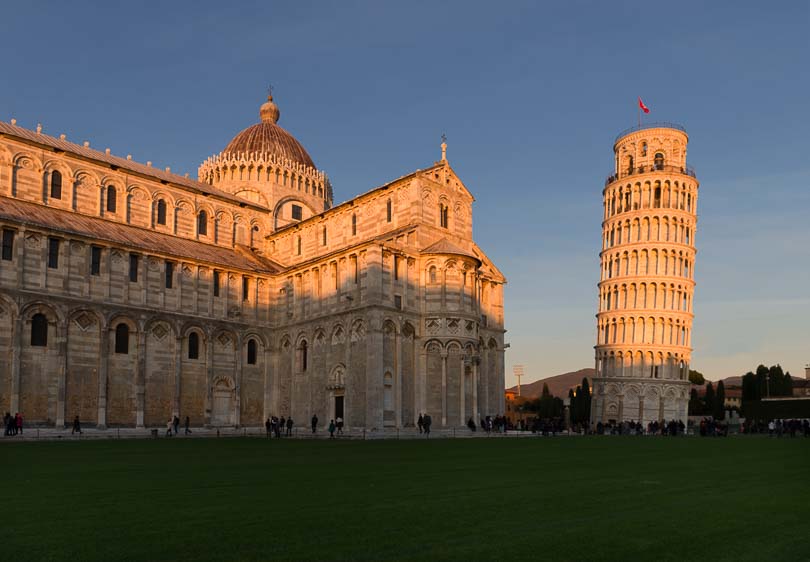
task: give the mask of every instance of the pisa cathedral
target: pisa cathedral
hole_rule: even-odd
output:
[[[596,369],[590,422],[626,421],[686,420],[690,384],[688,378],[691,351],[692,303],[694,288],[695,236],[699,182],[686,160],[688,136],[682,127],[668,123],[641,126],[621,133],[614,143],[615,169],[606,180],[603,192],[604,211],[597,323]]]
[[[331,183],[297,140],[277,124],[280,111],[270,96],[260,109],[260,122],[240,132],[221,153],[201,163],[197,181],[72,142],[11,123],[0,123],[0,227],[3,233],[0,266],[0,412],[23,413],[27,424],[61,427],[78,415],[84,424],[105,427],[162,426],[174,414],[196,426],[260,426],[269,415],[289,416],[304,426],[315,413],[321,420],[342,417],[348,427],[380,430],[413,426],[420,413],[431,414],[434,427],[458,427],[471,418],[504,414],[503,276],[472,239],[472,195],[449,165],[443,143],[442,160],[333,207]]]

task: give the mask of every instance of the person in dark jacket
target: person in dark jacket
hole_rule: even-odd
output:
[[[291,417],[288,417],[286,423],[287,432],[286,433],[287,436],[291,436],[292,434],[293,421]]]
[[[73,425],[72,429],[71,434],[72,435],[77,432],[82,435],[82,433],[80,425],[80,420],[78,415],[76,415],[73,421]]]
[[[271,434],[271,429],[272,425],[270,419],[271,418],[267,418],[265,423],[266,433],[266,437],[270,438]]]
[[[312,433],[315,434],[317,429],[318,422],[318,418],[317,415],[313,415],[311,421]]]
[[[190,425],[190,419],[188,415],[187,417],[186,415],[184,424],[185,426],[185,430],[184,434],[187,435],[191,433],[192,433],[189,427]]]

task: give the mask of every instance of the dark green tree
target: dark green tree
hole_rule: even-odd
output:
[[[581,396],[581,417],[580,422],[585,423],[590,423],[591,399],[591,393],[587,377],[584,377],[580,386],[581,390],[578,396]]]
[[[690,370],[689,373],[688,378],[691,383],[697,385],[701,385],[705,384],[705,379],[704,375],[700,372],[695,370]]]
[[[544,383],[543,386],[542,391],[541,398],[546,398],[551,396],[550,390],[549,389],[547,383]]]
[[[725,394],[724,383],[722,380],[717,383],[717,386],[712,413],[713,418],[717,420],[723,420],[725,415]]]
[[[705,408],[703,403],[698,394],[697,389],[693,388],[690,393],[690,399],[688,405],[688,415],[695,416],[705,415]]]
[[[705,387],[704,404],[705,410],[707,414],[713,414],[714,410],[715,398],[715,394],[714,389],[711,382],[708,382]]]

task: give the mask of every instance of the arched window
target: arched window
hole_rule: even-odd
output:
[[[156,222],[160,225],[166,225],[166,204],[164,200],[160,199],[157,203],[157,218]]]
[[[199,359],[199,335],[195,332],[191,332],[188,337],[188,359]]]
[[[642,156],[647,156],[648,146],[646,142],[643,142],[641,148],[641,152]]]
[[[654,193],[654,207],[658,209],[661,205],[661,189],[660,187],[656,187]]]
[[[250,239],[250,247],[253,248],[255,247],[255,240],[257,236],[255,233],[259,232],[259,227],[256,225],[254,225],[251,230]]]
[[[114,186],[111,185],[107,187],[107,193],[106,208],[107,212],[114,213],[116,212],[116,190]]]
[[[207,235],[207,213],[205,210],[201,210],[198,215],[198,234],[202,236]]]
[[[255,339],[249,339],[247,345],[247,363],[251,365],[255,365],[257,361],[257,345]]]
[[[449,228],[448,224],[449,224],[449,214],[448,206],[440,203],[440,226],[444,228]]]
[[[632,156],[628,156],[627,159],[627,174],[632,174],[634,169],[634,160]]]
[[[662,170],[664,166],[664,157],[663,153],[657,152],[654,157],[654,161],[655,169],[660,170]]]
[[[357,233],[357,218],[356,214],[353,214],[351,220],[351,228],[352,236],[355,236]]]
[[[387,222],[391,222],[392,220],[392,203],[391,199],[388,199],[386,204]]]
[[[308,365],[308,346],[306,341],[302,341],[299,348],[299,358],[300,372],[306,372]]]
[[[431,266],[429,270],[429,282],[432,283],[436,283],[437,281],[437,269],[435,266]]]
[[[31,346],[47,346],[48,326],[48,321],[45,315],[41,313],[36,313],[31,320]]]
[[[128,354],[129,338],[129,327],[124,323],[120,323],[116,326],[115,333],[115,354]]]
[[[54,169],[51,173],[50,198],[55,199],[61,199],[62,181],[62,176],[60,172]]]

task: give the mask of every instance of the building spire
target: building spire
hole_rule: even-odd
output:
[[[446,144],[447,139],[446,134],[443,133],[441,137],[442,141],[441,146],[441,159],[442,163],[447,161],[446,155],[447,149],[447,142]]]
[[[262,122],[266,122],[277,123],[280,116],[280,112],[277,105],[273,102],[272,89],[273,91],[272,85],[268,87],[267,101],[260,107],[260,118]]]

